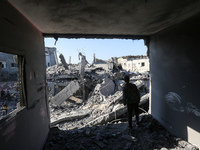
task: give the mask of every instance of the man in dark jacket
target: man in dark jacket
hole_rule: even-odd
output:
[[[132,129],[132,117],[133,111],[135,112],[137,125],[138,125],[139,121],[139,117],[138,106],[140,99],[140,95],[136,85],[135,84],[129,83],[130,78],[129,77],[127,74],[124,79],[125,81],[125,85],[123,89],[123,102],[125,106],[127,103],[127,112],[128,116],[129,128]]]

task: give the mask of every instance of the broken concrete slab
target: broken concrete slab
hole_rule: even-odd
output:
[[[144,87],[144,81],[142,80],[138,80],[133,83],[137,86],[138,89],[142,87],[143,85]]]
[[[68,116],[64,115],[57,118],[52,118],[51,121],[51,127],[57,124],[62,122],[71,121],[76,119],[80,119],[83,118],[89,114],[87,113],[83,114],[73,115]]]
[[[106,77],[101,85],[100,89],[100,93],[105,96],[107,97],[108,96],[113,94],[115,89],[115,85],[113,81],[107,77]]]
[[[110,121],[111,121],[119,116],[120,116],[126,112],[127,112],[127,107],[125,106],[123,106],[119,108],[113,112],[105,114],[104,115],[97,118],[89,122],[88,123],[86,126],[95,125],[99,125],[104,124]]]
[[[66,68],[64,69],[68,69],[68,66],[63,55],[61,54],[60,53],[59,57],[63,66]]]
[[[64,101],[66,100],[80,89],[80,83],[79,85],[78,81],[73,81],[69,83],[65,88],[52,98],[52,102],[57,105],[59,105]]]

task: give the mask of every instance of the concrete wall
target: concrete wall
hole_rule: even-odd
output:
[[[127,64],[127,59],[123,59],[121,56],[118,60],[118,64],[121,64],[123,69],[126,70],[127,70],[127,66],[126,62]]]
[[[135,59],[131,61],[127,61],[126,65],[127,67],[127,71],[130,70],[132,72],[140,72],[140,73],[144,72],[149,71],[149,59],[148,58],[144,58],[142,59]]]
[[[54,47],[45,47],[45,51],[49,53],[45,53],[46,59],[46,67],[48,67],[53,66],[57,64],[57,59],[56,48]]]
[[[118,59],[118,64],[121,64],[123,69],[127,71],[136,72],[140,72],[140,73],[144,72],[149,71],[149,66],[150,68],[149,63],[149,58],[145,58],[133,59],[123,59],[122,57]],[[144,63],[144,66],[141,64]]]
[[[42,33],[34,26],[22,15],[13,7],[6,1],[0,1],[0,15],[1,13],[0,22],[0,52],[6,52],[24,56],[25,60],[25,71],[26,75],[25,77],[26,103],[25,108],[20,111],[15,115],[9,119],[0,123],[0,141],[1,149],[13,150],[14,149],[27,149],[32,150],[41,149],[47,137],[49,130],[49,122],[47,105],[47,101],[45,97],[46,79],[45,64],[44,41]]]
[[[200,16],[195,16],[189,20],[181,23],[172,27],[167,30],[151,36],[149,48],[150,52],[150,59],[151,81],[151,114],[160,122],[172,133],[179,137],[183,138],[194,144],[200,147],[200,141],[199,143],[200,135],[200,109],[199,90],[200,80],[199,76],[200,72],[200,48],[199,44],[200,38],[199,34],[200,32],[200,19],[199,21]]]

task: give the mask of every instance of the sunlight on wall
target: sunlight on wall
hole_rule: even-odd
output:
[[[187,126],[188,140],[188,141],[199,148],[200,148],[200,142],[199,144],[200,137],[200,133],[196,131],[188,126]]]

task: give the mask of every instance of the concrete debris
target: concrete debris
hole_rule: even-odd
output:
[[[74,115],[68,116],[70,115],[66,116],[60,116],[59,118],[55,118],[57,119],[56,121],[54,117],[52,120],[51,118],[51,126],[53,126],[59,123],[66,121],[72,121],[72,120],[84,118],[87,114],[86,112],[86,114]]]
[[[176,145],[179,147],[173,137],[166,131],[148,114],[149,106],[149,73],[142,74],[127,72],[118,68],[114,61],[107,62],[96,59],[92,65],[88,64],[84,56],[80,52],[78,57],[81,57],[81,63],[77,64],[70,64],[68,69],[66,69],[61,65],[57,65],[47,68],[47,79],[49,88],[49,98],[52,132],[50,132],[50,136],[44,148],[45,149],[51,148],[54,149],[62,149],[61,143],[63,144],[65,149],[159,149],[169,147]],[[140,114],[140,122],[139,127],[134,126],[134,135],[127,129],[128,125],[127,120],[127,108],[123,104],[122,100],[123,94],[122,90],[124,83],[123,77],[128,74],[130,75],[130,82],[135,83],[140,91],[141,99],[139,104]],[[161,139],[163,140],[161,142],[157,141]],[[134,118],[132,122],[136,122]],[[161,133],[157,132],[159,129]],[[62,142],[58,140],[63,139]],[[54,138],[53,135],[57,135]]]
[[[145,95],[147,96],[141,99],[141,113],[145,111],[146,113],[148,110],[148,90],[144,91],[142,87],[149,84],[145,84],[148,80],[143,81],[141,74],[138,79],[136,74],[117,69],[115,71],[113,66],[118,66],[111,60],[110,62],[102,61],[96,59],[96,63],[90,66],[86,60],[85,56],[79,53],[79,57],[81,57],[81,63],[77,64],[70,64],[69,69],[65,69],[62,65],[57,65],[47,68],[47,78],[48,84],[49,98],[51,117],[51,126],[58,125],[60,129],[73,129],[96,125],[105,124],[119,118],[124,115],[126,115],[127,108],[122,104],[122,98],[123,94],[122,89],[124,82],[123,78],[126,74],[130,74],[131,82],[138,82],[138,88],[140,88],[141,96]],[[144,88],[149,89],[149,86]]]
[[[176,139],[176,140],[179,147],[185,150],[197,150],[199,149],[195,146],[179,138]]]
[[[101,85],[100,89],[99,89],[101,94],[107,97],[108,96],[113,94],[115,89],[115,85],[113,81],[107,77],[104,79],[103,80],[103,81]]]
[[[140,114],[140,122],[139,127],[133,126],[133,130],[129,130],[128,126],[128,122],[121,119],[118,120],[114,123],[108,123],[105,125],[94,126],[90,127],[86,127],[72,130],[60,130],[59,127],[54,127],[50,129],[49,136],[43,148],[44,150],[55,149],[66,149],[70,150],[79,149],[86,150],[84,149],[91,150],[102,150],[100,149],[107,150],[135,150],[133,149],[148,150],[153,149],[158,150],[163,149],[163,150],[167,149],[180,150],[190,148],[186,145],[191,145],[190,149],[198,150],[198,148],[190,144],[189,143],[174,136],[168,132],[150,115],[146,113],[142,113],[144,114]],[[180,141],[184,141],[184,143],[180,144],[179,140]],[[151,124],[151,127],[147,127],[148,124]],[[134,125],[137,121],[133,121]]]
[[[57,65],[47,68],[47,78],[48,84],[49,98],[51,117],[52,126],[57,124],[63,128],[69,129],[80,128],[85,126],[89,126],[97,124],[102,124],[112,120],[126,113],[126,109],[122,106],[122,88],[124,83],[123,78],[127,73],[126,71],[113,72],[113,69],[110,64],[113,64],[113,62],[105,62],[101,63],[97,58],[97,62],[90,66],[86,61],[85,68],[80,70],[83,63],[75,64],[70,64],[69,69],[65,69],[62,65]],[[81,58],[86,60],[83,55],[79,54]],[[70,86],[74,81],[77,85]],[[68,117],[73,118],[69,122]],[[145,94],[142,90],[141,93],[143,95]]]
[[[69,83],[65,88],[52,98],[52,102],[56,104],[57,105],[61,104],[62,102],[66,100],[80,89],[80,86],[78,82],[74,81],[73,81]]]
[[[19,100],[20,102],[19,93],[19,89],[18,82],[10,81],[8,82],[0,82],[0,89],[2,92],[3,90],[5,94],[1,94],[0,97],[0,119],[1,121],[9,117],[10,114],[18,108],[20,107]],[[3,108],[4,104],[8,105],[7,106],[7,114]]]
[[[59,57],[62,64],[65,68],[66,69],[68,69],[68,66],[63,55],[61,54],[60,53]]]

